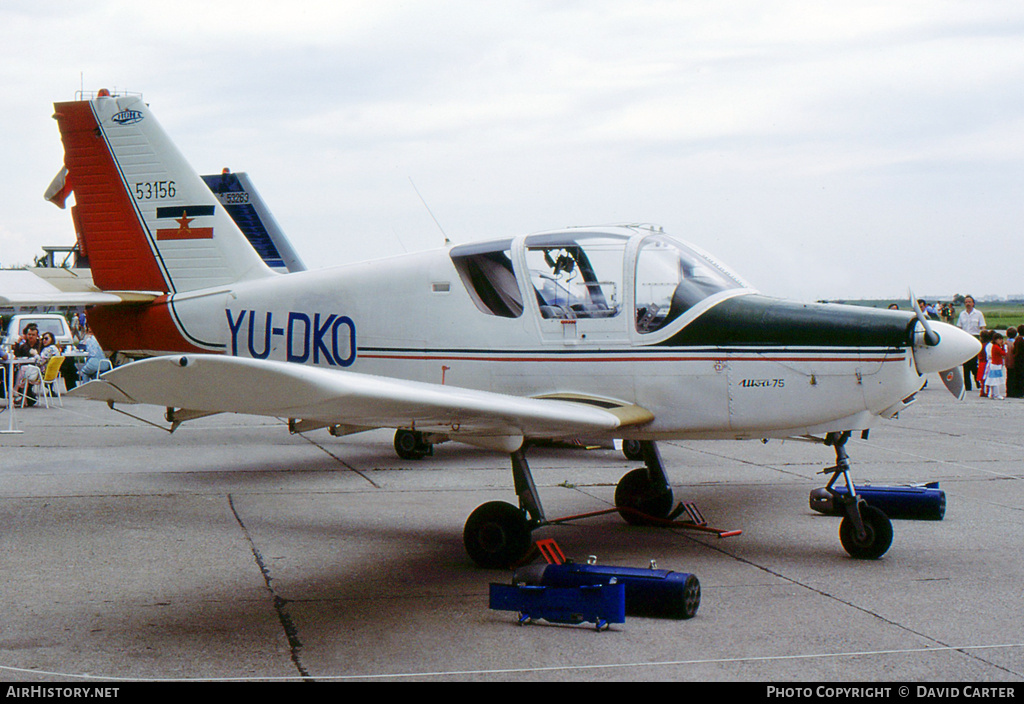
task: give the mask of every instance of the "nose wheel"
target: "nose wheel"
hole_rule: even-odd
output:
[[[504,569],[518,564],[532,549],[532,527],[525,511],[509,503],[498,501],[493,501],[481,505],[471,513],[465,524],[463,538],[465,548],[471,559],[479,566],[490,569]]]
[[[857,493],[849,474],[849,458],[844,446],[851,433],[831,433],[826,436],[825,444],[834,446],[837,459],[836,466],[823,470],[823,473],[832,472],[832,476],[825,488],[831,494],[836,505],[842,506],[845,516],[841,523],[839,532],[841,544],[851,557],[858,559],[878,559],[888,551],[893,539],[893,529],[890,519],[879,509],[868,505]],[[847,489],[845,493],[832,490],[833,485],[840,477],[844,478]]]
[[[859,559],[876,559],[882,556],[890,547],[893,537],[893,531],[890,519],[880,510],[866,504],[862,499],[859,503],[860,507],[861,531],[859,532],[853,520],[848,516],[842,520],[839,533],[841,542],[845,550],[853,557]]]
[[[399,457],[406,460],[418,460],[433,454],[433,445],[427,441],[423,433],[416,431],[402,429],[398,429],[395,434],[394,441],[394,449]]]

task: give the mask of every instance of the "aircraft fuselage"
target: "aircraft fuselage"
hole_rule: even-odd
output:
[[[548,233],[292,274],[168,297],[132,314],[165,319],[165,334],[153,352],[210,351],[525,396],[576,394],[637,404],[653,413],[655,420],[623,435],[647,438],[735,438],[783,436],[868,428],[876,417],[893,415],[924,384],[913,363],[914,315],[849,306],[794,303],[761,296],[725,270],[697,274],[691,264],[714,269],[719,265],[685,248],[680,254],[662,234],[636,227],[606,230]],[[99,333],[105,346],[123,350],[149,341],[108,339]],[[119,320],[107,328],[113,337],[127,327]],[[679,291],[685,285],[696,291],[682,304]],[[101,315],[124,315],[108,308]]]

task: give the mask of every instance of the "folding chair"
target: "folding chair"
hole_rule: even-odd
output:
[[[84,372],[82,368],[79,369],[79,377],[82,382],[92,381],[99,378],[104,372],[109,371],[113,368],[112,364],[109,359],[104,358],[99,361],[99,367],[97,371],[91,374]]]
[[[54,390],[56,392],[57,398],[62,408],[63,405],[59,383],[60,379],[60,370],[65,358],[64,356],[55,356],[49,359],[40,383],[44,403],[49,409],[48,399],[53,397]]]

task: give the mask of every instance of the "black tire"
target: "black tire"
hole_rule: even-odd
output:
[[[470,515],[465,524],[463,537],[465,549],[471,558],[478,566],[490,569],[506,569],[516,566],[528,555],[532,547],[531,529],[526,513],[517,507],[502,501],[495,501],[482,504]]]
[[[893,529],[890,519],[880,510],[861,502],[860,512],[866,535],[862,541],[858,539],[853,521],[847,516],[843,518],[839,532],[841,543],[850,556],[857,559],[877,559],[884,555],[891,545],[893,538]]]
[[[424,441],[421,433],[403,429],[398,429],[395,434],[394,441],[394,448],[399,457],[406,460],[418,460],[429,454],[430,445]]]
[[[673,510],[673,491],[655,485],[650,479],[647,468],[638,468],[627,473],[618,483],[615,493],[615,505],[623,519],[631,525],[650,525],[654,523],[646,518],[666,519]]]
[[[625,458],[632,461],[643,461],[643,454],[641,441],[637,440],[624,440],[622,446],[622,451]]]

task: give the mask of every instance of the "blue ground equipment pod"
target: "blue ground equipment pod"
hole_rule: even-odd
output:
[[[601,584],[571,587],[559,587],[493,584],[490,584],[490,610],[518,611],[520,625],[539,618],[552,623],[577,624],[584,622],[594,623],[599,631],[607,628],[610,623],[623,623],[625,619],[625,586],[621,584]]]
[[[625,586],[625,613],[631,615],[687,619],[694,616],[700,604],[700,585],[696,575],[652,568],[635,568],[566,562],[562,564],[531,565],[521,568],[515,572],[512,583],[552,587],[575,587],[598,584],[608,585],[620,584]]]
[[[938,481],[922,485],[904,486],[855,486],[856,493],[869,505],[879,509],[892,519],[942,520],[945,514],[946,502],[945,492],[938,488]],[[812,490],[809,500],[812,509],[821,513],[831,515],[842,515],[844,509],[833,500],[832,492],[825,488]],[[844,487],[834,487],[832,491],[839,495],[846,496],[849,491]]]

